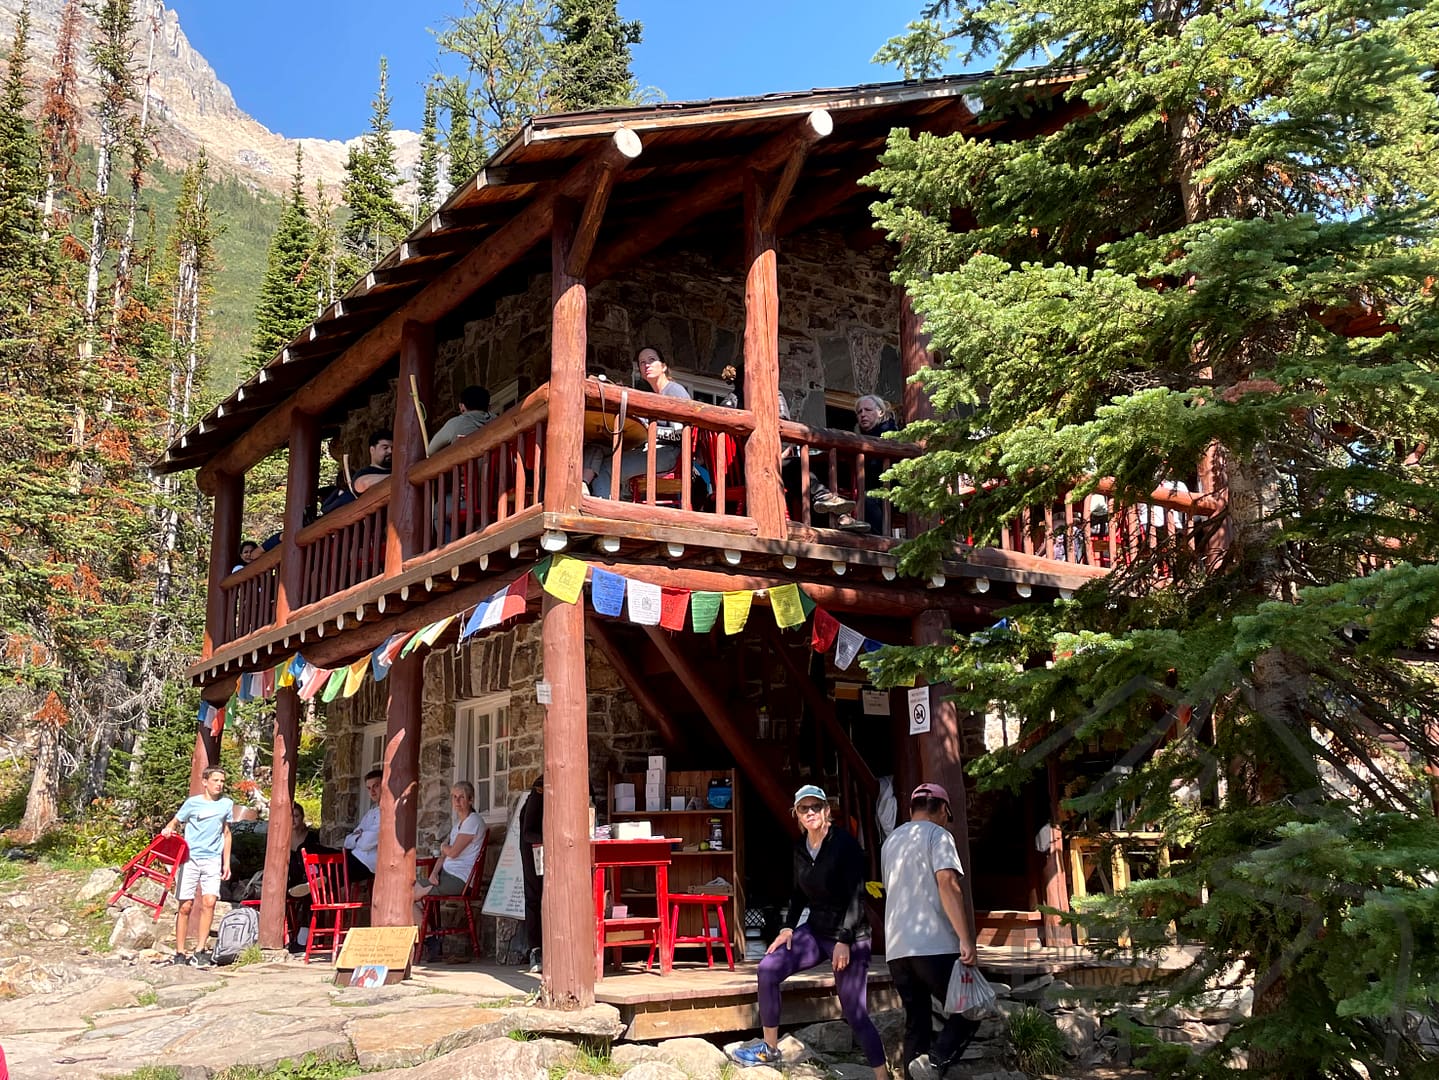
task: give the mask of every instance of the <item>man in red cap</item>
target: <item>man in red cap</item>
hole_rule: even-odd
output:
[[[944,1001],[956,960],[972,966],[976,959],[974,939],[966,917],[961,880],[964,872],[953,837],[946,827],[953,819],[947,791],[939,784],[923,783],[914,790],[910,802],[910,821],[898,827],[882,844],[882,862],[886,901],[885,922],[886,961],[905,1012],[902,1058],[906,1080],[939,1080],[950,1064],[958,1061],[980,1025],[956,1012],[947,1019],[938,1037],[933,1038],[930,997]]]

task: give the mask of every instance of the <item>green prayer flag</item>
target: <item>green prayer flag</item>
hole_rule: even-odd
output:
[[[332,702],[338,697],[345,685],[348,668],[342,667],[333,670],[321,695],[321,700],[327,703]]]
[[[723,601],[722,594],[715,592],[692,592],[690,601],[692,624],[694,632],[706,633],[711,630],[721,609]]]
[[[816,607],[816,603],[804,593],[803,589],[800,589],[800,602],[804,616],[807,620],[811,615]]]

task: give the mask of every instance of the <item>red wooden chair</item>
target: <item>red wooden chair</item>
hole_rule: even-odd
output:
[[[681,508],[683,496],[682,470],[684,466],[684,457],[681,453],[670,470],[656,473],[655,486],[655,500],[657,505]],[[695,484],[694,465],[704,465],[704,450],[701,437],[711,434],[695,426],[690,428],[689,434],[691,449],[692,503],[700,502],[694,498]],[[631,501],[637,504],[646,502],[648,491],[647,474],[641,474],[629,480]]]
[[[349,913],[359,910],[364,904],[350,899],[347,863],[344,852],[333,854],[310,854],[301,850],[307,879],[310,888],[311,912],[304,957],[307,964],[313,951],[330,951],[332,960],[337,959],[346,932],[345,921]],[[322,935],[329,937],[329,949],[317,948],[317,938]],[[332,924],[320,926],[322,920]]]
[[[471,943],[473,957],[478,960],[481,952],[473,909],[473,904],[483,899],[480,889],[488,847],[489,833],[485,829],[478,838],[480,849],[462,893],[454,895],[428,895],[421,900],[421,915],[418,935],[415,946],[415,961],[419,961],[427,936],[440,937],[467,933]],[[446,903],[460,903],[464,916],[464,923],[447,927],[443,925],[440,909]],[[417,865],[433,864],[434,860],[417,860]]]
[[[188,857],[188,845],[180,835],[166,836],[162,835],[157,837],[121,869],[122,886],[110,897],[108,903],[114,905],[123,895],[153,910],[154,921],[158,919],[169,893],[173,890],[180,868]],[[148,880],[160,884],[161,894],[158,901],[152,901],[130,890],[139,883]]]

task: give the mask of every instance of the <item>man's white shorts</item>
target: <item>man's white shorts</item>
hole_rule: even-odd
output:
[[[222,859],[218,857],[191,858],[182,865],[176,890],[176,897],[181,901],[195,898],[197,887],[201,896],[218,896],[220,888],[222,864]]]

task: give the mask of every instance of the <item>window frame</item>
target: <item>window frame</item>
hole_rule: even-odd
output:
[[[488,825],[506,822],[508,812],[510,760],[514,739],[511,691],[503,691],[481,695],[457,701],[454,708],[452,784],[466,779],[476,786],[476,810]],[[487,742],[478,743],[475,738],[475,719],[488,715],[490,723]],[[487,776],[478,780],[480,746],[485,747]],[[496,734],[496,721],[501,710],[504,715],[504,736]],[[480,788],[481,783],[488,783],[488,800],[481,799]]]

